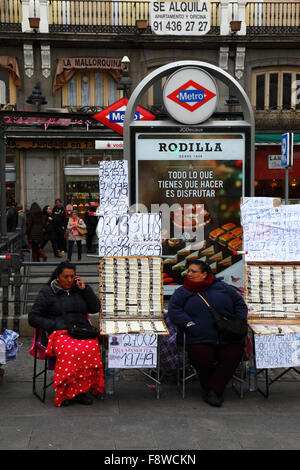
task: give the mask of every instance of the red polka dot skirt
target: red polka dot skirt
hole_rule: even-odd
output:
[[[53,387],[56,392],[54,402],[56,406],[60,406],[67,399],[72,399],[78,394],[90,392],[94,394],[99,394],[104,392],[104,376],[99,344],[98,339],[92,339],[80,340],[71,338],[66,330],[54,331],[50,336],[45,353],[49,356],[56,356],[54,375],[54,382]]]

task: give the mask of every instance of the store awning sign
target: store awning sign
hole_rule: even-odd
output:
[[[123,129],[126,107],[128,102],[128,98],[122,98],[113,104],[102,111],[94,115],[93,118],[122,135],[123,135]],[[138,106],[136,110],[134,120],[137,121],[149,121],[154,120],[156,116],[145,109],[139,106]]]
[[[205,121],[212,115],[216,108],[218,100],[218,92],[215,80],[204,70],[193,67],[187,67],[177,71],[168,78],[163,90],[163,98],[166,109],[170,116],[176,120],[184,124],[197,124]]]

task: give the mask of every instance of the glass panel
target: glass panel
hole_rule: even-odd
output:
[[[67,165],[74,166],[81,166],[81,156],[77,155],[67,156]]]
[[[2,70],[0,70],[0,98],[1,98],[0,102],[1,104],[5,104],[9,103],[9,73]]]
[[[278,73],[272,73],[270,74],[269,93],[269,108],[272,109],[276,109],[278,105]]]
[[[15,167],[15,156],[16,155],[7,153],[6,156],[6,165],[10,167]]]
[[[282,107],[285,109],[290,109],[291,107],[291,73],[284,73],[283,76],[283,100]]]
[[[79,214],[82,218],[86,209],[85,204],[95,203],[99,203],[99,185],[98,176],[66,176],[66,198],[67,204],[72,206],[71,210],[75,208],[79,211]]]
[[[89,165],[98,165],[98,162],[103,160],[103,156],[101,155],[96,155],[94,156],[90,156],[89,159]]]
[[[72,78],[68,81],[68,106],[75,106],[77,105],[76,100],[76,74],[74,74]]]
[[[94,76],[95,86],[95,106],[103,106],[103,74],[98,72],[95,72]]]
[[[257,75],[256,80],[256,110],[264,110],[265,106],[265,75]]]
[[[82,102],[81,105],[82,107],[86,106],[90,106],[90,75],[88,72],[84,72],[81,77],[81,98]]]
[[[6,99],[6,85],[4,81],[0,80],[0,104],[6,104],[7,100]]]

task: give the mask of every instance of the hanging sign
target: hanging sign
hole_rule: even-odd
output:
[[[212,115],[216,108],[218,100],[218,92],[216,83],[213,77],[201,69],[193,67],[185,67],[172,74],[168,79],[163,90],[163,100],[167,111],[175,120],[184,124],[197,124],[207,120]]]
[[[150,16],[150,25],[151,29],[155,34],[160,35],[201,36],[209,32],[211,24],[211,6],[209,1],[163,1],[151,0],[149,8]]]
[[[124,97],[102,111],[94,115],[93,118],[122,135],[123,135],[123,124],[125,116],[126,107],[128,102],[128,99]],[[134,120],[139,121],[149,121],[154,120],[156,116],[151,113],[143,108],[139,106],[136,109]]]

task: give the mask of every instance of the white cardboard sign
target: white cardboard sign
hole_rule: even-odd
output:
[[[115,335],[109,336],[108,363],[108,368],[155,368],[157,365],[157,347],[158,343],[156,334],[123,334],[119,335]]]

